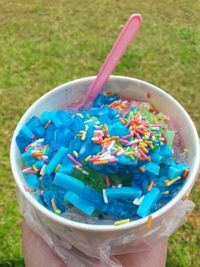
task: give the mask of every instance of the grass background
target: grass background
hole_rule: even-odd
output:
[[[21,218],[15,196],[15,185],[10,171],[9,160],[9,146],[13,131],[19,119],[29,106],[44,93],[65,82],[78,78],[96,74],[122,27],[131,13],[141,13],[143,17],[142,27],[113,74],[134,77],[153,83],[175,97],[184,107],[188,111],[200,132],[199,104],[200,96],[200,88],[199,81],[200,65],[198,55],[200,51],[200,37],[199,26],[200,2],[196,0],[137,1],[133,0],[98,0],[94,1],[84,0],[62,0],[58,1],[48,0],[0,0],[0,56],[1,60],[0,73],[0,121],[1,125],[0,138],[0,191],[0,266],[23,266],[23,257],[21,247]],[[169,243],[167,266],[199,266],[200,224],[200,212],[199,205],[200,181],[197,182],[191,196],[197,206],[195,210],[189,217],[188,222],[171,237]]]

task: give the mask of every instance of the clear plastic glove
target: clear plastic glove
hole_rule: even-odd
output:
[[[23,244],[24,256],[26,267],[48,266],[49,267],[65,267],[70,265],[65,264],[63,260],[61,260],[58,256],[46,243],[43,239],[32,231],[24,220],[23,227]],[[166,263],[167,242],[167,238],[164,238],[154,245],[148,250],[127,254],[119,255],[115,257],[119,261],[119,265],[126,267],[135,267],[133,266],[142,267],[146,267],[147,265],[150,267],[164,267]],[[96,264],[92,265],[95,267],[99,266],[99,267],[103,266],[100,264]]]

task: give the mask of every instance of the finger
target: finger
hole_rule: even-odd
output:
[[[34,233],[29,227],[25,221],[24,221],[22,226],[23,236],[23,244],[24,258],[26,267],[39,267],[37,266],[44,267],[68,267],[63,262],[51,249],[43,240],[43,239]]]
[[[149,250],[138,252],[127,254],[119,255],[115,257],[121,262],[123,267],[147,267],[145,266],[152,267],[165,267],[166,265],[167,244],[167,238],[165,238],[160,241],[151,247]]]

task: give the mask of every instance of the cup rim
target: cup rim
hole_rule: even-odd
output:
[[[17,164],[15,160],[15,152],[17,148],[16,141],[16,137],[18,132],[21,127],[20,125],[23,121],[26,114],[31,112],[34,108],[36,104],[48,95],[54,93],[58,90],[62,90],[67,85],[72,85],[78,82],[88,81],[89,82],[97,76],[90,76],[88,77],[80,78],[63,84],[51,90],[43,95],[32,104],[26,111],[18,122],[13,135],[10,148],[10,161],[12,173],[18,188],[25,198],[35,209],[55,222],[71,228],[88,231],[95,232],[93,231],[101,232],[116,231],[127,230],[144,224],[147,222],[148,216],[143,218],[138,219],[125,224],[120,225],[116,227],[115,225],[96,225],[77,222],[60,216],[54,213],[46,208],[42,205],[35,199],[34,199],[30,193],[25,191],[19,174],[17,170]],[[195,162],[193,166],[193,170],[189,174],[188,178],[181,189],[174,198],[157,211],[151,214],[153,220],[160,217],[166,213],[182,199],[187,193],[191,188],[195,180],[198,173],[200,162],[200,157],[196,157]],[[200,156],[200,151],[199,140],[198,136],[197,131],[190,117],[183,107],[170,95],[161,89],[154,85],[145,81],[138,79],[130,77],[123,76],[111,75],[109,80],[130,80],[145,85],[152,87],[155,90],[161,92],[177,106],[185,115],[192,130],[193,136],[197,145],[196,148],[196,154]]]

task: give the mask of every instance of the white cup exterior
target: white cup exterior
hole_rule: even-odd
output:
[[[126,233],[133,228],[138,232],[145,231],[145,224],[148,218],[142,218],[117,227],[113,225],[94,225],[75,222],[62,217],[55,214],[44,207],[34,199],[30,193],[25,191],[23,186],[24,182],[24,178],[21,169],[22,168],[21,155],[16,144],[16,138],[21,127],[33,116],[40,116],[44,111],[49,110],[67,109],[72,107],[72,102],[74,104],[84,96],[91,82],[96,77],[86,77],[66,83],[50,91],[38,99],[25,113],[20,120],[15,130],[12,140],[10,152],[10,157],[12,172],[17,185],[17,189],[19,194],[19,198],[24,202],[29,204],[39,217],[42,222],[54,233],[64,239],[70,235],[75,245],[78,239],[80,243],[86,244],[78,248],[87,253],[87,244],[90,245],[96,240],[102,241],[111,237],[118,236],[122,233]],[[200,163],[200,151],[198,134],[192,121],[187,113],[181,105],[172,97],[164,91],[153,85],[144,81],[132,78],[120,76],[111,76],[102,91],[112,90],[124,97],[130,97],[136,100],[149,101],[154,105],[163,113],[170,117],[175,124],[177,129],[181,133],[185,147],[189,149],[188,155],[189,159],[190,171],[189,175],[184,185],[174,198],[167,204],[159,210],[152,214],[154,224],[159,224],[162,218],[167,215],[170,211],[184,196],[189,194],[197,176]],[[147,97],[148,92],[151,96],[150,101]]]

